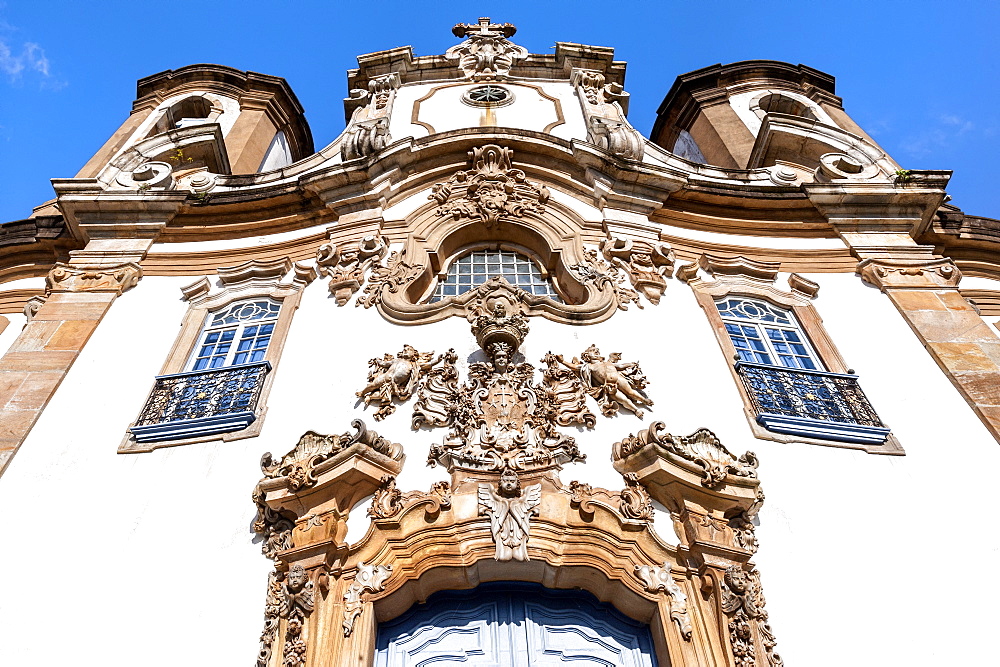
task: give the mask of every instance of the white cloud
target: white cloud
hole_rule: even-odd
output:
[[[0,38],[0,71],[6,74],[13,80],[19,79],[26,70],[39,73],[44,77],[50,77],[50,64],[42,48],[38,44],[31,42],[24,43],[19,53],[15,54],[10,45]]]

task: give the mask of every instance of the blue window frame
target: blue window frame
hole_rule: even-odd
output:
[[[826,370],[823,366],[791,312],[761,300],[734,296],[716,302],[725,327],[741,361],[806,370]]]
[[[269,299],[237,302],[220,311],[209,314],[191,361],[187,370],[193,371],[208,370],[263,361],[280,311],[280,304]]]

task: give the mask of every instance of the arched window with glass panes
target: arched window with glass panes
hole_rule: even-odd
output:
[[[818,356],[812,348],[792,312],[764,301],[745,297],[733,296],[716,302],[726,329],[741,361],[808,370],[825,370]]]
[[[280,304],[268,299],[237,302],[220,311],[208,313],[198,344],[193,353],[188,370],[195,371],[214,369],[263,361],[280,311]]]
[[[501,276],[509,283],[531,294],[550,298],[558,302],[562,301],[551,280],[532,259],[514,250],[475,250],[459,256],[451,262],[445,278],[440,280],[430,300],[433,303],[450,296],[458,296],[471,290],[495,276]]]

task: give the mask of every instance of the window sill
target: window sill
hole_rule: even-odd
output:
[[[129,430],[133,435],[136,442],[141,443],[203,437],[245,429],[257,419],[253,411],[247,411],[214,416],[173,421],[141,426],[132,426]]]
[[[879,427],[774,414],[763,413],[757,416],[757,422],[771,431],[795,436],[861,444],[866,445],[881,445],[885,443],[891,430],[885,427]]]

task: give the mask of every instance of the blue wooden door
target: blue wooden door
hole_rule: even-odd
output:
[[[375,667],[444,667],[454,665],[473,667],[541,667],[602,665],[609,667],[655,667],[650,633],[648,627],[624,616],[586,593],[575,591],[555,591],[528,584],[487,584],[471,591],[439,593],[431,597],[426,604],[418,605],[399,618],[379,626]]]

